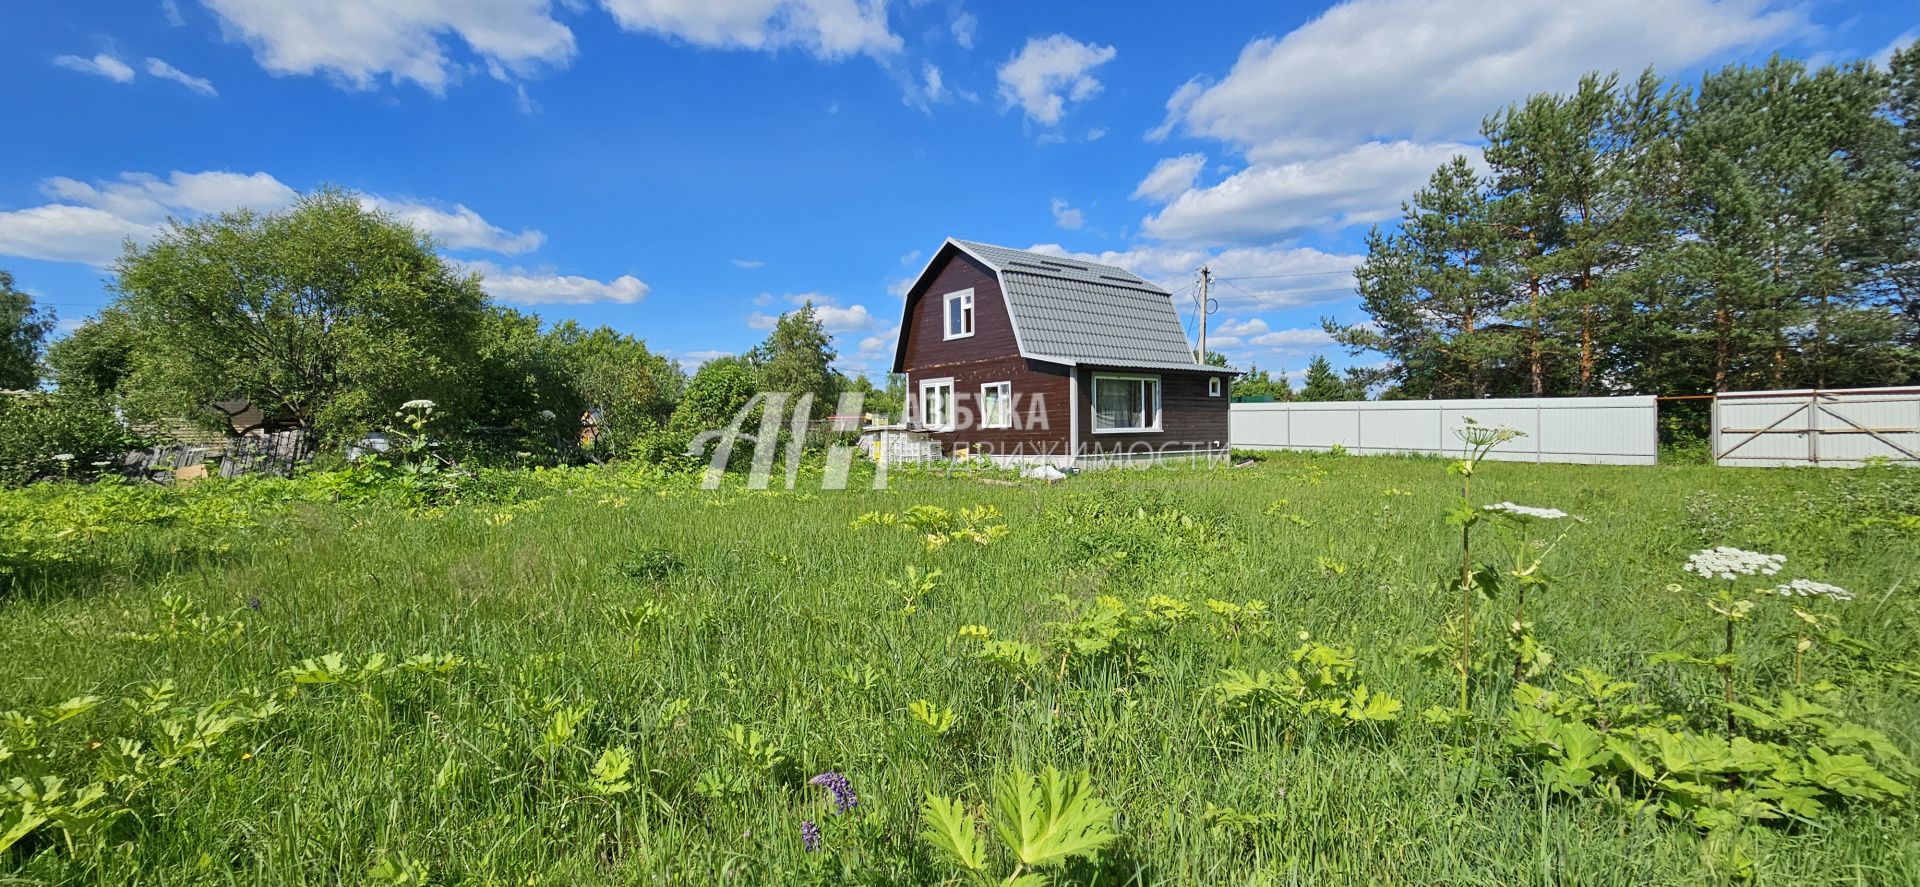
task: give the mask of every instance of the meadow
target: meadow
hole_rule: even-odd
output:
[[[7,883],[824,884],[1896,884],[1920,882],[1920,819],[1909,797],[1920,738],[1920,472],[1479,464],[1465,509],[1460,475],[1444,459],[1275,454],[1248,468],[1094,472],[1052,485],[989,473],[895,472],[888,488],[784,491],[699,490],[695,478],[621,467],[509,472],[397,495],[355,480],[207,483],[178,492],[43,486],[0,499],[13,532],[0,627],[0,880]],[[1683,569],[1693,553],[1722,544],[1787,558],[1777,574],[1705,579]],[[1462,523],[1471,522],[1473,582],[1462,624]],[[1853,595],[1773,593],[1792,577],[1827,583]],[[1570,513],[1497,523],[1500,501]],[[1474,631],[1460,709],[1462,627]]]

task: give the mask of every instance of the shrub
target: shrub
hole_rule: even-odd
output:
[[[91,477],[120,464],[127,449],[141,445],[141,440],[120,422],[102,400],[85,395],[31,394],[0,398],[0,486],[21,486],[36,480]]]

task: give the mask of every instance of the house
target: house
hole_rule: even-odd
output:
[[[1004,463],[1087,467],[1123,461],[1224,456],[1228,437],[1228,384],[1236,371],[1197,363],[1169,293],[1123,268],[966,241],[947,239],[907,291],[892,371],[906,375],[907,425],[931,435],[950,456],[985,456]]]

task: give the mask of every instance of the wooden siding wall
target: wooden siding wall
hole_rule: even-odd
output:
[[[923,380],[952,377],[957,402],[972,412],[974,426],[936,434],[946,454],[963,445],[976,453],[1064,455],[1068,452],[1070,384],[1067,368],[1022,358],[996,275],[963,253],[949,248],[946,263],[925,288],[909,293],[903,366],[908,379],[907,393],[913,417],[918,420],[920,384]],[[1014,428],[1003,429],[978,428],[980,385],[1003,381],[1012,383]],[[944,337],[944,294],[971,287],[974,291],[975,335],[947,341]],[[1045,422],[1029,421],[1031,407],[1037,395],[1045,408]]]
[[[1223,449],[1228,443],[1229,403],[1224,379],[1221,397],[1208,396],[1208,380],[1213,374],[1203,372],[1147,371],[1081,367],[1077,371],[1080,375],[1080,422],[1082,451],[1089,454],[1118,452],[1124,455],[1130,451],[1145,457],[1147,453],[1205,451],[1217,444]],[[1161,431],[1136,433],[1093,433],[1092,376],[1105,372],[1139,375],[1157,375],[1161,380]]]

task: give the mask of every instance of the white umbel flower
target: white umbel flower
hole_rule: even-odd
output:
[[[1728,546],[1720,546],[1697,552],[1689,557],[1684,569],[1707,579],[1735,580],[1742,576],[1764,575],[1769,576],[1777,574],[1784,564],[1786,556],[1748,551]]]
[[[1547,520],[1555,520],[1569,517],[1568,513],[1558,509],[1523,506],[1509,501],[1483,506],[1483,510],[1526,519]]]
[[[414,399],[401,404],[400,410],[414,410],[416,409],[429,410],[436,408],[436,403],[429,399]]]
[[[56,461],[63,462],[71,462],[75,460],[75,455],[71,453],[59,453],[51,456],[50,458]]]
[[[1836,601],[1849,601],[1854,599],[1854,594],[1834,585],[1806,579],[1796,579],[1778,586],[1776,590],[1780,595],[1788,597],[1826,597]]]

